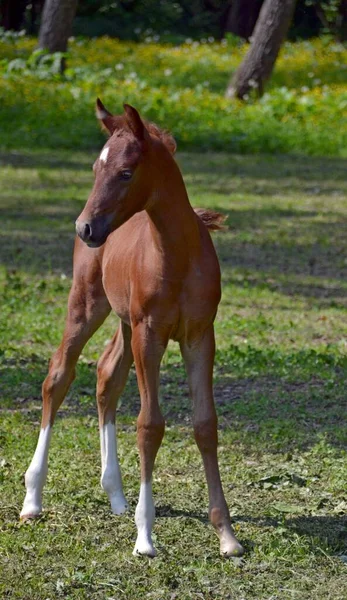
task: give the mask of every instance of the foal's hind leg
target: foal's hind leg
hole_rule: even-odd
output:
[[[117,402],[124,388],[133,359],[131,344],[131,328],[123,321],[100,359],[98,365],[97,395],[100,433],[101,459],[102,464],[101,485],[108,495],[113,514],[122,514],[128,506],[123,493],[121,475],[117,455],[117,450],[115,422]]]
[[[57,410],[63,401],[75,375],[75,366],[79,356],[85,344],[102,323],[111,310],[102,286],[101,275],[94,271],[91,264],[87,265],[83,264],[80,277],[78,271],[75,277],[69,297],[67,319],[62,342],[50,361],[49,372],[42,386],[43,406],[41,428],[38,443],[33,458],[25,476],[26,494],[21,514],[21,519],[37,517],[42,512],[42,493],[47,474],[48,453],[51,435],[51,431]]]
[[[187,369],[190,391],[193,402],[193,422],[195,438],[203,460],[209,492],[209,516],[212,523],[220,540],[220,553],[225,556],[239,556],[243,554],[243,549],[237,540],[231,526],[229,512],[225,499],[220,478],[217,454],[217,418],[214,404],[212,383],[215,348],[213,325],[188,342],[181,343],[181,349]]]

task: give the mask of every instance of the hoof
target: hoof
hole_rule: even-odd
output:
[[[31,520],[38,519],[41,515],[43,513],[39,513],[30,512],[23,514],[21,512],[20,517],[20,521],[23,522]]]
[[[221,531],[220,536],[220,554],[225,557],[241,557],[245,553],[244,549],[237,539],[232,528],[228,526]]]
[[[233,539],[225,540],[226,541],[221,541],[220,550],[220,554],[225,557],[242,557],[245,551],[242,545],[238,542],[236,538]]]
[[[157,555],[157,553],[151,541],[147,539],[137,539],[135,546],[135,547],[132,554],[135,556],[144,555],[142,556],[147,556],[153,558]]]
[[[40,517],[42,513],[42,501],[40,497],[35,497],[38,496],[28,492],[27,493],[23,503],[22,508],[20,515],[20,520],[22,521],[31,519],[35,519]]]
[[[124,513],[128,510],[129,506],[124,496],[123,495],[120,495],[110,498],[112,513],[116,515],[120,515]]]

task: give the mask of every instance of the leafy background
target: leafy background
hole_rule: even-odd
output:
[[[2,104],[0,114],[1,144],[8,148],[23,147],[96,148],[102,138],[95,127],[93,108],[96,97],[100,96],[112,112],[120,112],[124,101],[134,104],[144,116],[173,131],[180,149],[222,150],[236,152],[293,152],[312,155],[346,156],[347,140],[347,50],[343,44],[335,42],[329,37],[317,40],[285,44],[267,93],[258,101],[251,98],[246,104],[224,98],[224,93],[231,71],[239,64],[246,47],[230,38],[219,43],[205,39],[201,41],[186,40],[182,45],[159,44],[150,40],[144,43],[124,42],[106,37],[95,39],[75,39],[70,42],[67,72],[60,76],[60,55],[41,59],[41,52],[34,52],[35,39],[4,35],[0,43],[1,68],[0,95]]]

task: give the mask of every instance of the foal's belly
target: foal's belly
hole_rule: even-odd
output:
[[[112,261],[104,272],[104,288],[111,307],[121,320],[130,325],[142,321],[147,321],[153,329],[159,328],[170,332],[170,336],[177,330],[181,316],[181,292],[182,282],[167,282],[164,286],[159,277],[150,277],[137,271],[135,275],[114,260]]]
[[[148,277],[138,274],[136,280],[132,279],[122,267],[113,260],[105,271],[104,280],[104,287],[108,299],[113,310],[121,320],[129,325],[142,321],[148,323],[152,329],[160,331],[169,338],[178,341],[190,336],[196,331],[203,329],[213,321],[217,309],[219,298],[217,294],[210,295],[208,285],[195,286],[188,278],[181,281],[166,281],[164,286],[160,278],[152,278],[150,282]]]

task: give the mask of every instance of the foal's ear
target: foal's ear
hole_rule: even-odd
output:
[[[128,125],[134,134],[137,139],[144,142],[146,135],[147,131],[145,127],[137,110],[133,107],[127,104],[124,104],[125,116]]]
[[[102,128],[106,130],[111,136],[117,127],[116,119],[105,107],[99,98],[97,98],[96,105],[96,117],[101,123]]]

